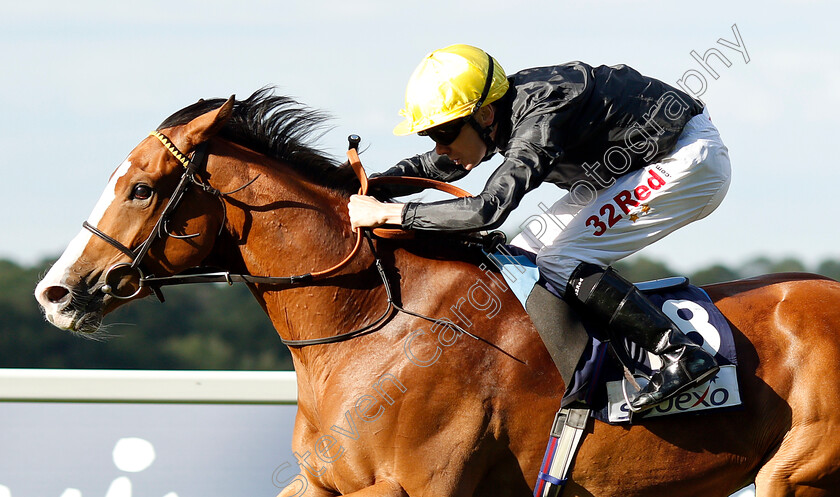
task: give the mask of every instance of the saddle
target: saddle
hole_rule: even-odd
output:
[[[630,388],[640,390],[639,382],[648,380],[658,367],[658,359],[622,337],[612,337],[610,333],[579,314],[560,297],[562,293],[541,276],[535,262],[536,254],[502,243],[497,233],[486,235],[467,235],[460,242],[481,248],[496,265],[530,316],[566,386],[560,407],[594,411],[596,418],[612,423],[632,421],[628,405]],[[741,405],[735,370],[736,361],[734,344],[728,324],[703,290],[689,284],[688,279],[680,277],[635,284],[645,293],[695,342],[711,349],[722,371],[713,379],[668,401],[668,406],[656,406],[636,418],[699,410]],[[361,191],[366,193],[368,186],[400,186],[415,189],[435,188],[458,197],[470,196],[468,192],[448,184],[428,179],[404,177],[373,177],[368,180],[354,150],[359,138],[351,134],[348,156],[362,183]],[[413,238],[415,233],[398,229],[376,228],[372,234],[381,238]],[[710,395],[711,385],[719,381],[718,387]]]
[[[561,408],[589,409],[595,418],[613,424],[629,423],[649,417],[727,407],[731,408],[741,404],[735,369],[737,363],[731,328],[703,290],[690,284],[686,277],[677,277],[639,283],[635,285],[667,314],[689,338],[713,353],[722,370],[712,381],[683,393],[644,413],[632,415],[627,406],[630,394],[642,386],[659,367],[659,359],[622,337],[614,336],[607,330],[583,316],[561,298],[560,292],[539,274],[534,254],[512,246],[497,246],[498,251],[490,256],[499,270],[530,316],[566,386],[561,403]]]

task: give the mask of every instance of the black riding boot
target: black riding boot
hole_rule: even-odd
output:
[[[662,369],[654,374],[649,383],[630,404],[630,409],[636,412],[648,409],[668,398],[700,384],[718,372],[719,368],[713,357],[683,334],[670,319],[631,283],[620,276],[611,268],[604,268],[588,263],[581,263],[572,274],[566,293],[567,299],[575,300],[590,314],[603,321],[610,331],[629,339],[645,349],[659,356],[662,361]]]

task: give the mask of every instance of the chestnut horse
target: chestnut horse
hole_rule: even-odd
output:
[[[293,446],[301,468],[279,495],[378,497],[417,496],[530,496],[564,384],[522,306],[486,264],[480,251],[445,241],[375,241],[362,243],[355,256],[325,278],[300,278],[288,284],[248,283],[251,290],[285,341],[337,336],[373,323],[379,324],[347,341],[290,347],[299,386]],[[304,275],[336,266],[356,244],[345,204],[360,185],[351,172],[305,144],[309,132],[321,125],[317,115],[294,102],[261,90],[246,101],[203,100],[171,116],[160,128],[161,136],[144,139],[115,171],[86,225],[37,287],[36,296],[50,322],[62,329],[95,334],[103,316],[122,304],[150,294],[150,286],[137,286],[137,274],[173,275],[198,265],[211,265],[235,273],[270,276]],[[593,423],[580,449],[565,496],[726,496],[755,481],[758,496],[840,496],[840,283],[812,275],[786,274],[707,286],[706,290],[732,324],[738,354],[743,410],[651,419],[627,427]],[[190,153],[207,143],[206,166],[195,172],[196,181],[169,204]],[[389,295],[374,263],[375,249],[393,287],[393,299],[410,311],[442,319],[434,324],[410,314],[385,311]],[[479,341],[444,324],[449,321],[457,322]]]

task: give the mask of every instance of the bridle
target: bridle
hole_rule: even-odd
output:
[[[304,274],[284,277],[271,277],[223,272],[201,273],[163,277],[147,276],[141,263],[154,242],[167,236],[187,240],[200,234],[177,235],[170,232],[167,228],[171,216],[191,186],[195,186],[219,198],[240,191],[254,182],[258,177],[253,178],[244,185],[230,192],[221,192],[198,179],[196,174],[206,166],[208,141],[197,145],[190,159],[184,154],[163,134],[158,131],[154,131],[149,134],[158,139],[164,146],[185,169],[173,193],[147,238],[134,249],[129,248],[111,236],[85,221],[83,227],[131,258],[131,263],[125,262],[115,264],[106,271],[101,291],[117,299],[126,300],[134,298],[146,287],[150,288],[160,300],[165,301],[159,286],[203,282],[237,282],[291,285],[306,283],[332,275],[346,265],[356,254],[361,246],[362,230],[356,229],[356,241],[353,249],[342,261],[328,269]],[[127,268],[139,277],[139,283],[135,292],[127,296],[118,295],[114,290],[116,286],[111,284],[112,273],[122,268]],[[350,163],[360,180],[362,193],[367,193],[367,179],[357,153],[358,136],[351,135],[351,148],[348,152]],[[220,232],[225,224],[220,222]]]
[[[142,262],[153,242],[168,236],[181,239],[192,238],[200,234],[184,235],[175,235],[167,229],[170,217],[192,185],[219,198],[239,191],[253,183],[257,176],[232,192],[222,192],[197,179],[197,173],[206,166],[208,141],[197,145],[191,157],[187,157],[162,133],[154,131],[149,134],[156,137],[184,168],[179,182],[148,237],[134,249],[129,248],[111,236],[85,221],[83,227],[132,259],[132,261],[114,264],[105,272],[104,283],[100,290],[105,294],[117,299],[126,300],[135,298],[146,286],[163,302],[160,286],[194,283],[225,282],[229,284],[236,282],[290,286],[306,284],[332,275],[348,264],[358,252],[363,238],[367,240],[374,257],[374,263],[383,282],[387,297],[387,307],[384,313],[370,324],[352,331],[328,337],[298,340],[280,339],[283,344],[294,347],[340,342],[371,332],[381,325],[395,310],[434,322],[439,320],[404,309],[394,301],[391,286],[371,238],[371,230],[355,228],[356,242],[349,254],[337,264],[324,270],[298,275],[280,277],[243,274],[232,274],[228,272],[200,272],[159,277],[144,272]],[[348,138],[350,145],[347,155],[351,166],[360,182],[359,194],[366,194],[370,183],[389,183],[436,188],[457,196],[470,196],[468,192],[448,184],[427,179],[402,177],[396,178],[378,177],[369,181],[358,156],[358,146],[360,139],[356,134]],[[127,268],[138,276],[139,283],[136,291],[127,296],[118,295],[110,281],[111,276],[120,268]],[[383,237],[396,238],[406,237],[404,230],[374,229],[373,233]],[[446,325],[473,338],[482,340],[454,323],[447,321]]]
[[[200,144],[196,147],[191,160],[181,153],[167,137],[157,131],[149,133],[159,139],[163,144],[181,164],[185,169],[172,195],[165,206],[161,214],[147,238],[134,249],[129,248],[117,240],[86,221],[81,225],[86,229],[131,258],[130,264],[125,262],[115,264],[106,271],[103,285],[100,290],[104,293],[118,299],[130,299],[135,297],[143,290],[147,277],[142,267],[142,262],[155,239],[171,236],[178,238],[191,238],[199,234],[182,236],[170,233],[166,228],[171,216],[190,186],[196,185],[207,191],[211,188],[196,179],[196,172],[206,159],[207,142]],[[140,282],[135,292],[127,296],[118,295],[115,291],[116,286],[109,283],[111,275],[117,270],[122,268],[127,268],[137,274]],[[155,287],[151,287],[160,301],[164,300],[161,292]]]

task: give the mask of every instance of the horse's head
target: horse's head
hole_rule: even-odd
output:
[[[234,102],[232,98],[219,108],[195,118],[186,124],[165,129],[160,136],[150,136],[139,144],[117,168],[84,226],[36,288],[35,295],[49,321],[59,328],[79,332],[93,332],[98,330],[104,315],[129,300],[146,296],[150,289],[139,284],[143,274],[168,275],[199,264],[209,254],[224,217],[221,204],[215,195],[200,188],[202,171],[188,171],[188,156],[220,130],[230,116]]]

